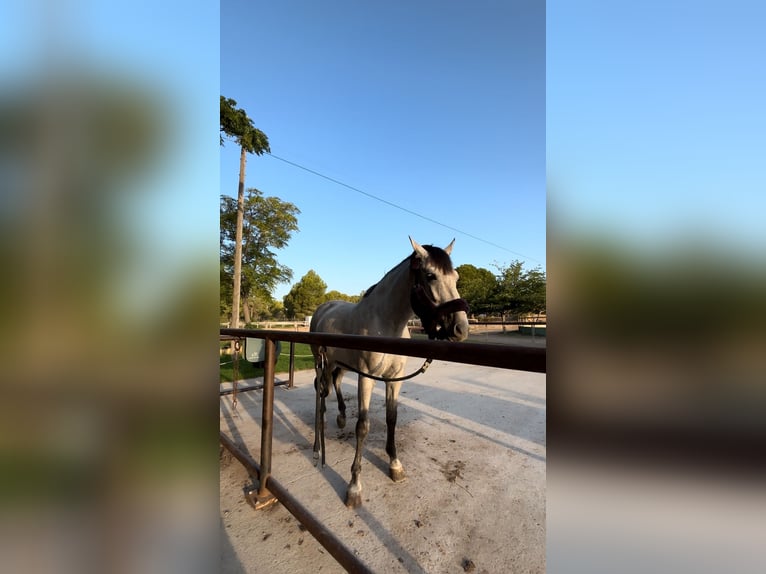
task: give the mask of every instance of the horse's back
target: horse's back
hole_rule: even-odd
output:
[[[356,304],[345,301],[335,300],[323,303],[319,306],[313,315],[310,324],[310,331],[315,332],[338,333],[348,333],[349,324],[348,320]]]
[[[315,311],[310,322],[310,332],[321,333],[342,333],[346,332],[348,317],[354,304],[343,301],[333,300],[321,304]],[[319,345],[312,344],[311,349],[316,359],[319,355]]]

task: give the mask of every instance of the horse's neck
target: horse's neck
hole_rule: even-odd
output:
[[[410,272],[409,259],[407,259],[386,274],[367,297],[363,299],[366,305],[378,316],[395,325],[397,329],[403,329],[406,324],[412,316],[412,310],[410,302]]]

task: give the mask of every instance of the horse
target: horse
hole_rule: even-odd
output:
[[[310,325],[310,332],[410,338],[408,323],[415,313],[420,319],[430,339],[461,341],[467,339],[469,328],[467,317],[468,305],[459,295],[456,286],[458,274],[453,267],[450,257],[455,239],[443,249],[430,245],[422,246],[409,237],[413,252],[383,277],[379,282],[368,289],[358,303],[331,301],[321,304],[314,313]],[[407,357],[382,353],[312,345],[316,374],[314,382],[316,393],[314,463],[316,467],[321,450],[322,468],[325,464],[324,428],[325,402],[331,383],[337,396],[339,411],[336,421],[341,429],[346,424],[345,405],[340,386],[345,371],[358,373],[358,419],[356,425],[356,451],[351,470],[352,477],[346,491],[346,506],[353,508],[361,505],[362,484],[360,480],[362,451],[370,426],[368,413],[375,380],[383,380],[386,384],[386,416],[387,432],[386,451],[390,458],[389,475],[395,483],[405,480],[404,468],[397,456],[395,434],[399,390],[405,377],[401,377]]]

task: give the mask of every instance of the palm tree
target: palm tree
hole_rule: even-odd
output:
[[[236,329],[239,325],[242,246],[246,158],[247,153],[261,155],[265,152],[270,153],[268,137],[261,131],[254,127],[253,123],[244,110],[236,108],[237,101],[220,95],[220,132],[229,137],[233,138],[241,150],[237,204],[237,213],[233,281],[232,304],[232,316],[231,327]],[[224,146],[224,137],[220,135],[220,145]]]

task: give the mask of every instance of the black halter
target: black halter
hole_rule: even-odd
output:
[[[413,278],[410,294],[410,302],[413,310],[420,319],[423,327],[430,339],[447,339],[449,335],[444,326],[444,321],[447,315],[461,311],[469,312],[469,306],[465,300],[461,298],[456,299],[437,305],[433,302],[424,286],[417,277],[417,272],[420,267],[420,260],[414,254],[411,259],[411,274]]]

